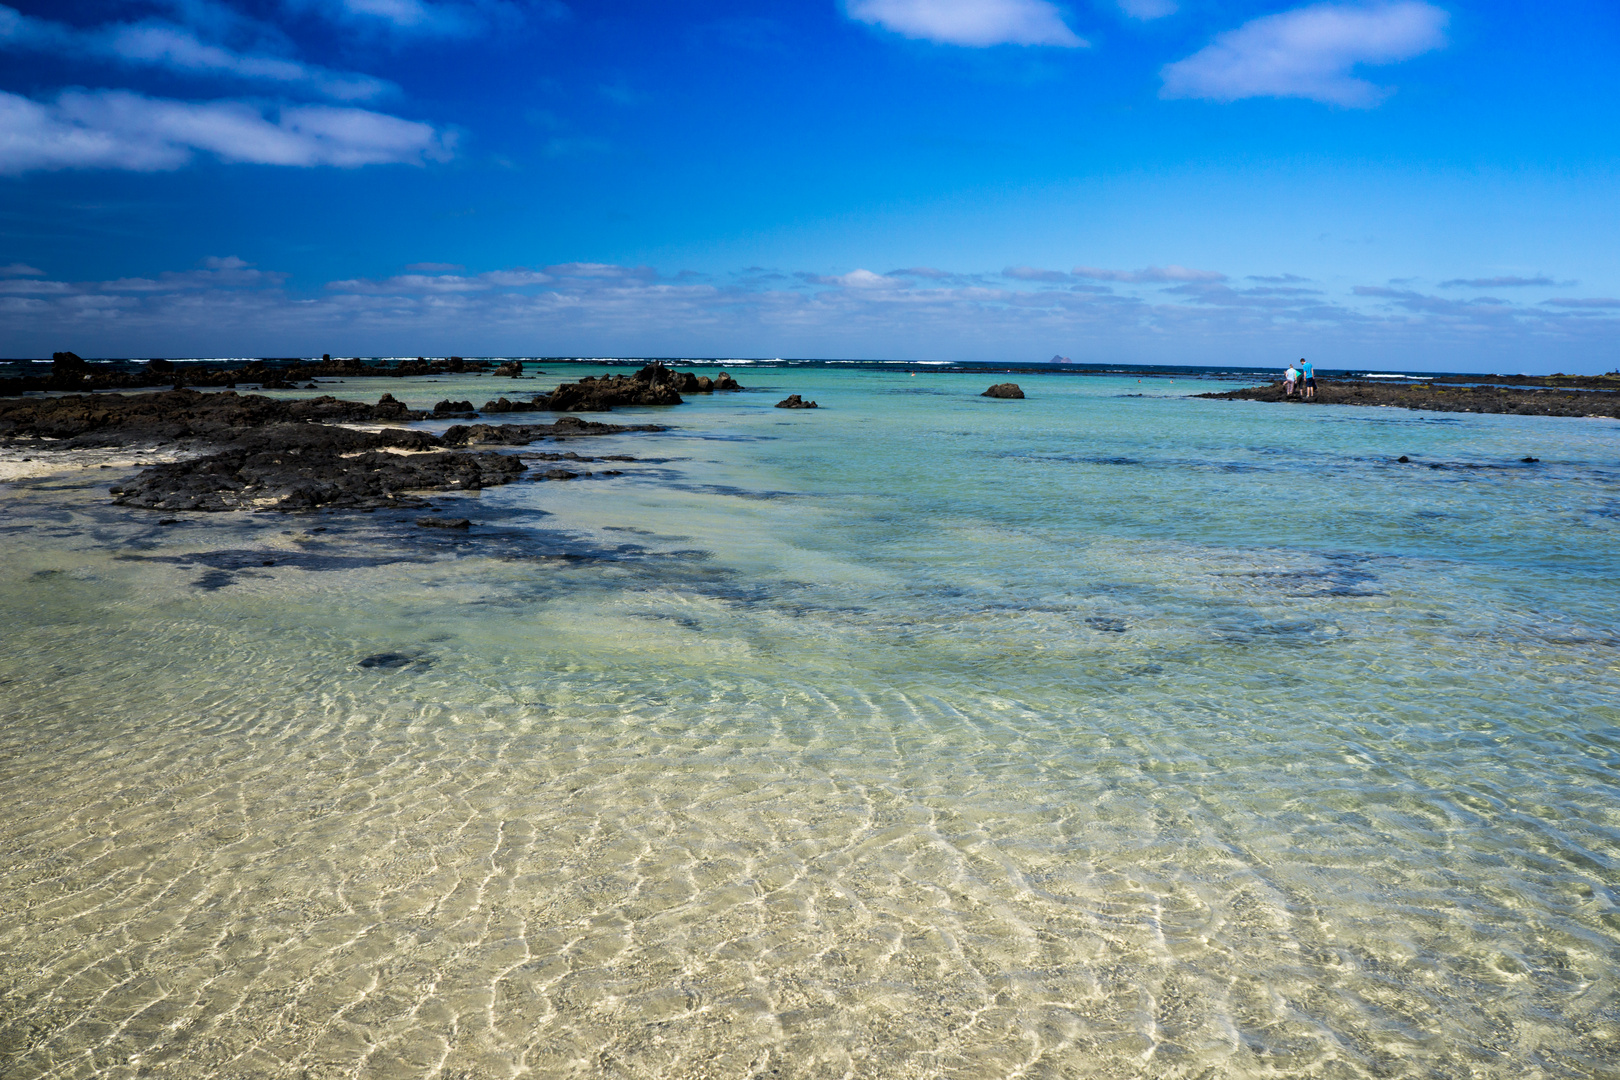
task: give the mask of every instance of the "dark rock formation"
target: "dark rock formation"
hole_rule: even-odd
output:
[[[222,441],[251,430],[275,424],[320,423],[355,423],[424,418],[427,413],[413,413],[387,394],[376,406],[324,396],[300,400],[277,400],[255,395],[240,395],[232,391],[205,394],[187,390],[128,395],[85,395],[0,401],[0,441],[25,437],[63,440],[59,448]]]
[[[53,353],[52,362],[52,378],[82,378],[84,373],[88,368],[87,362],[71,351]]]
[[[490,424],[456,425],[447,429],[441,438],[443,445],[454,447],[477,445],[526,445],[542,438],[562,438],[632,431],[660,432],[668,429],[661,425],[613,425],[583,420],[572,416],[559,417],[553,424]]]
[[[302,510],[325,506],[357,508],[393,505],[422,505],[422,500],[404,493],[425,490],[476,490],[513,481],[524,472],[524,464],[515,457],[494,452],[475,453],[429,452],[402,454],[387,451],[402,441],[393,436],[424,434],[417,432],[366,433],[320,425],[283,425],[249,435],[224,450],[197,459],[148,467],[129,483],[111,489],[117,503],[158,509],[219,511],[267,507],[284,510]]]
[[[376,406],[324,397],[302,401],[282,401],[227,392],[208,395],[182,389],[166,393],[39,398],[0,403],[0,443],[40,440],[53,450],[87,446],[166,445],[206,450],[204,457],[145,468],[134,480],[110,489],[119,504],[171,510],[310,509],[320,506],[363,508],[424,505],[414,490],[471,490],[511,482],[525,473],[524,461],[512,454],[460,451],[470,444],[520,446],[545,438],[574,438],[636,430],[663,431],[661,425],[617,426],[562,416],[553,424],[455,426],[441,438],[413,428],[368,432],[337,426],[333,423],[424,418],[387,394]]]
[[[1489,386],[1456,387],[1431,384],[1395,384],[1337,380],[1329,381],[1318,375],[1315,401],[1303,401],[1298,394],[1288,398],[1281,383],[1197,396],[1214,399],[1264,401],[1306,406],[1323,404],[1376,405],[1444,412],[1505,413],[1574,417],[1597,416],[1620,418],[1620,392],[1599,390],[1524,389]]]
[[[536,395],[531,401],[512,401],[503,396],[494,401],[486,402],[482,410],[485,413],[499,413],[537,411],[549,410],[549,399],[544,395]]]
[[[448,417],[462,419],[476,418],[477,413],[470,401],[465,400],[461,401],[441,400],[433,406],[432,413],[435,418],[441,418]]]
[[[784,409],[814,409],[819,407],[817,402],[813,401],[806,402],[796,393],[777,403],[774,407]]]
[[[466,518],[451,518],[432,516],[428,516],[416,519],[416,526],[427,528],[462,530],[469,529],[472,523]]]
[[[269,388],[288,388],[318,377],[406,377],[489,370],[489,363],[453,357],[439,360],[416,359],[392,363],[367,364],[357,358],[332,360],[328,354],[320,361],[307,362],[300,359],[254,360],[240,367],[224,367],[208,364],[177,364],[158,358],[136,366],[88,363],[70,352],[55,353],[50,375],[0,379],[0,397],[19,396],[24,393],[46,391],[126,390],[162,386],[232,387],[239,382],[260,384]]]
[[[511,360],[497,367],[492,374],[499,377],[522,378],[522,361]]]
[[[1023,399],[1025,395],[1017,384],[1008,382],[993,385],[979,396],[1008,399]]]
[[[535,404],[558,412],[608,411],[614,406],[658,406],[683,404],[681,393],[703,393],[739,391],[744,388],[723,371],[713,378],[676,371],[656,362],[645,366],[632,376],[620,375],[587,376],[576,382],[562,384],[552,394],[535,397]]]

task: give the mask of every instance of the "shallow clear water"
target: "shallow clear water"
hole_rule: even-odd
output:
[[[1205,382],[1018,375],[1026,401],[981,399],[986,376],[798,369],[738,373],[767,390],[612,416],[679,427],[558,448],[638,456],[619,476],[514,485],[435,503],[478,524],[468,535],[414,529],[415,513],[191,516],[176,526],[104,502],[119,468],[54,473],[0,487],[0,807],[0,1076],[1602,1077],[1620,1071],[1620,784],[1620,424],[1199,401]],[[335,386],[343,396],[488,399],[508,383],[473,379]],[[822,402],[816,413],[771,409],[789,391]]]

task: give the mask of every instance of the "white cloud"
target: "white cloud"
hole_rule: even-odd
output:
[[[913,38],[960,46],[983,47],[1003,44],[1081,47],[1088,45],[1065,24],[1056,6],[1046,0],[848,0],[846,9],[850,18]]]
[[[1061,282],[1069,280],[1070,275],[1056,271],[1024,266],[1006,267],[1002,272],[1002,276],[1010,279],[1026,281],[1047,282]]]
[[[0,278],[29,277],[45,277],[45,272],[29,265],[18,262],[0,267]]]
[[[517,25],[528,18],[563,19],[569,15],[568,8],[557,0],[530,0],[522,5],[505,0],[460,0],[456,2],[429,2],[425,0],[287,0],[295,6],[313,6],[346,21],[378,27],[402,36],[468,37],[484,33],[493,27]]]
[[[467,18],[458,8],[446,5],[431,5],[418,0],[342,0],[342,8],[349,14],[371,17],[382,21],[397,29],[412,32],[457,36],[470,32]]]
[[[76,58],[93,55],[132,64],[150,65],[181,73],[221,76],[300,89],[342,101],[370,100],[396,89],[391,83],[360,74],[338,72],[278,56],[240,52],[203,41],[191,30],[162,21],[108,25],[90,31],[27,16],[0,5],[0,47],[24,48]]]
[[[226,75],[246,80],[306,87],[324,96],[343,101],[371,100],[395,89],[392,84],[369,76],[336,72],[284,58],[239,53],[200,41],[191,31],[159,22],[109,28],[107,35],[108,50],[123,60],[158,65],[177,71]]]
[[[1176,12],[1178,7],[1174,0],[1118,0],[1119,6],[1124,13],[1134,18],[1146,21],[1164,17]]]
[[[918,357],[991,360],[1046,359],[1056,348],[1082,362],[1253,363],[1257,355],[1286,355],[1305,338],[1324,367],[1335,354],[1348,366],[1373,353],[1391,367],[1519,370],[1528,354],[1547,370],[1599,370],[1612,366],[1620,299],[1561,299],[1538,305],[1453,300],[1385,287],[1362,287],[1329,295],[1270,289],[1235,289],[1209,280],[1214,272],[1144,298],[1096,285],[1094,293],[1040,284],[987,287],[992,275],[970,271],[888,288],[818,288],[817,274],[768,275],[721,284],[663,276],[651,268],[589,263],[443,277],[434,288],[428,276],[334,283],[316,295],[290,294],[278,276],[229,257],[204,261],[199,269],[112,282],[13,281],[27,291],[0,289],[0,355],[43,355],[70,339],[78,350],[118,355],[245,355],[302,352],[488,355],[536,350],[587,355],[760,355]]]
[[[1071,271],[1075,277],[1095,280],[1120,282],[1124,283],[1217,282],[1226,280],[1226,275],[1217,272],[1198,270],[1173,264],[1167,267],[1151,267],[1134,271],[1124,271],[1078,266]]]
[[[1217,36],[1213,43],[1193,55],[1164,67],[1162,96],[1231,101],[1254,96],[1297,97],[1354,108],[1373,107],[1390,92],[1350,73],[1359,64],[1386,64],[1410,58],[1443,46],[1448,14],[1436,6],[1414,0],[1366,5],[1318,4],[1260,18]]]
[[[137,171],[172,170],[187,164],[199,150],[231,163],[349,167],[386,163],[422,164],[425,160],[443,160],[450,155],[454,139],[428,125],[361,109],[320,106],[283,107],[273,121],[257,105],[239,101],[189,102],[151,98],[126,91],[72,91],[63,92],[53,103],[41,103],[0,90],[0,174],[72,168],[104,168]]]
[[[845,288],[866,290],[899,288],[904,286],[903,281],[888,275],[880,275],[865,269],[857,269],[848,273],[840,275],[808,275],[803,279],[814,283]]]

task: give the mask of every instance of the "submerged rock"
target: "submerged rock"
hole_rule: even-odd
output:
[[[813,401],[806,402],[796,393],[777,403],[774,407],[784,409],[814,409],[819,407],[817,402]]]
[[[993,398],[1012,399],[1023,399],[1025,396],[1019,385],[1008,382],[993,385],[980,395]]]
[[[472,523],[466,518],[453,518],[429,516],[418,518],[415,523],[418,527],[442,529],[462,530],[469,529]]]
[[[435,658],[416,654],[386,652],[369,655],[358,661],[358,666],[368,669],[426,671],[434,664]]]

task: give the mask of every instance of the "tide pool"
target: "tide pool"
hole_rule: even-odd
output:
[[[5,1077],[732,1077],[1605,1077],[1617,1069],[1620,812],[1620,423],[1197,400],[1211,380],[799,367],[729,368],[751,391],[600,418],[673,429],[528,449],[635,456],[572,481],[526,482],[432,502],[477,524],[466,535],[414,528],[417,512],[178,516],[110,507],[105,492],[128,468],[55,471],[0,486],[0,1057]],[[602,369],[545,364],[545,380],[357,380],[323,389],[343,397],[486,401]],[[1024,386],[1022,402],[977,396],[1005,378]],[[815,412],[772,409],[789,392],[821,402]]]

